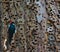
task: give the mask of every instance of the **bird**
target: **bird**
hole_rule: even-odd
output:
[[[8,41],[10,45],[12,40],[12,39],[16,29],[15,28],[15,23],[11,21],[10,22],[10,23],[8,27]]]

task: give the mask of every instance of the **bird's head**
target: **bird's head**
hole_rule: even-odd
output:
[[[15,23],[11,20],[8,22],[11,24]]]

